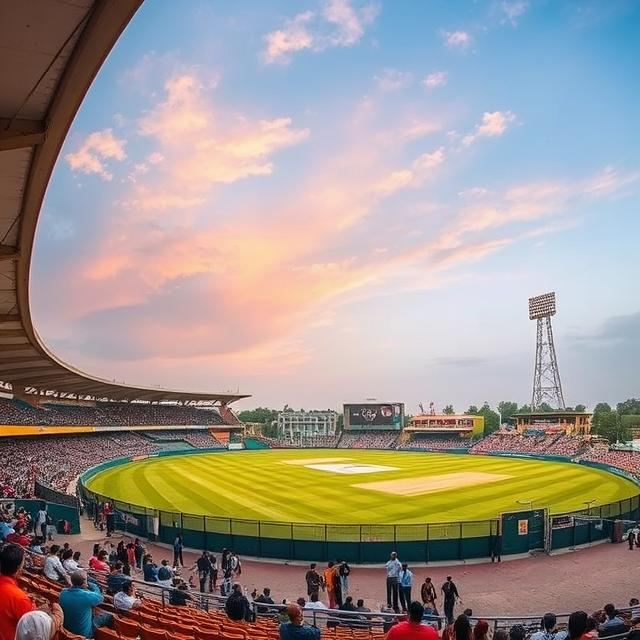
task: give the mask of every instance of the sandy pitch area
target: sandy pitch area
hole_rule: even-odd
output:
[[[366,489],[399,496],[417,496],[445,490],[496,482],[511,478],[510,475],[476,472],[460,472],[441,475],[362,483],[351,485],[356,488]]]
[[[338,462],[344,462],[351,461],[353,458],[343,457],[334,457],[330,458],[304,458],[288,460],[282,460],[281,463],[290,465],[303,466],[313,464],[333,463]]]

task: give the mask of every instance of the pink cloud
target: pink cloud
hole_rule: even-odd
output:
[[[466,135],[462,140],[463,146],[469,146],[475,142],[478,138],[487,137],[499,137],[505,133],[509,125],[515,121],[515,115],[510,111],[496,111],[492,112],[484,112],[481,123],[476,126],[473,133]]]
[[[355,45],[362,39],[366,27],[374,21],[380,11],[375,4],[367,4],[357,7],[347,0],[325,0],[320,9],[306,11],[286,20],[283,26],[265,35],[264,39],[266,47],[261,56],[266,64],[288,64],[291,60],[292,54],[304,50],[311,50],[317,52],[334,47],[346,47]]]
[[[469,47],[471,45],[472,39],[469,33],[461,30],[455,31],[445,31],[443,34],[443,38],[446,46],[450,49],[454,49],[462,51],[466,51]]]
[[[88,174],[98,174],[103,180],[112,181],[113,175],[107,168],[107,160],[123,161],[126,157],[125,148],[126,141],[115,136],[112,129],[108,128],[91,134],[87,137],[76,151],[65,155],[65,159],[73,171]]]

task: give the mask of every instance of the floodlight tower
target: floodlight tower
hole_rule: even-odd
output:
[[[538,410],[542,403],[546,401],[553,407],[559,409],[564,409],[565,407],[553,338],[551,318],[556,312],[555,291],[538,296],[529,299],[529,319],[537,321],[537,329],[536,352],[533,388],[531,407],[532,412]]]

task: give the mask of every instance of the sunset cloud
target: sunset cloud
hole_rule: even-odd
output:
[[[427,75],[423,81],[424,86],[430,89],[446,85],[447,81],[447,76],[446,72],[442,71],[438,71]]]
[[[474,143],[477,139],[484,137],[497,137],[503,135],[511,123],[515,122],[515,115],[510,111],[496,111],[492,112],[484,112],[481,123],[477,125],[472,133],[463,137],[462,142],[463,146],[469,146]]]
[[[396,91],[409,86],[412,81],[412,74],[395,69],[390,68],[386,68],[379,74],[374,77],[378,88],[382,91]]]
[[[515,27],[518,23],[518,19],[529,9],[529,3],[525,0],[503,0],[500,6],[503,16],[503,21],[508,22]]]
[[[126,158],[125,147],[126,141],[115,136],[112,129],[108,128],[91,134],[85,139],[77,151],[66,154],[65,159],[73,171],[88,174],[97,174],[104,180],[109,181],[113,180],[113,175],[108,169],[108,160],[122,161]]]
[[[292,54],[306,49],[318,52],[333,47],[348,47],[357,44],[364,35],[365,27],[371,24],[379,14],[379,8],[373,4],[365,4],[359,7],[346,0],[326,0],[319,9],[302,12],[290,19],[286,20],[282,28],[273,31],[264,36],[266,47],[263,53],[263,60],[268,64],[278,63],[283,64],[290,62]]]
[[[447,48],[454,50],[465,51],[471,46],[472,39],[469,33],[458,29],[457,31],[445,31],[443,34],[443,39]]]

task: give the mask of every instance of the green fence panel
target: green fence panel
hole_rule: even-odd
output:
[[[327,556],[329,560],[345,560],[350,562],[359,563],[359,553],[362,546],[359,542],[332,541],[327,543]]]
[[[207,543],[206,533],[202,530],[194,530],[186,528],[182,530],[183,538],[183,543],[185,547],[193,549],[200,549],[205,550]]]
[[[218,534],[231,535],[231,520],[228,518],[222,518],[210,516],[205,516],[205,531],[208,533],[214,533]]]
[[[459,539],[440,539],[432,540],[430,539],[426,546],[426,562],[432,562],[452,560],[456,560],[460,559],[461,545]]]
[[[259,522],[259,536],[262,538],[269,538],[289,540],[293,538],[293,526],[291,523],[263,522]]]
[[[389,559],[389,554],[391,550],[396,550],[400,559],[409,563],[422,563],[426,562],[426,557],[427,553],[426,548],[427,544],[425,540],[420,541],[399,541],[394,546],[386,545],[386,553],[379,561],[381,564]]]
[[[236,535],[235,533],[231,535],[231,544],[229,545],[230,549],[241,555],[245,555],[254,557],[258,557],[260,552],[260,541],[256,536]]]
[[[260,538],[260,545],[259,556],[263,557],[274,558],[291,559],[293,555],[293,547],[292,540],[288,539],[268,538]]]
[[[178,529],[180,529],[181,525],[181,515],[179,512],[175,512],[159,511],[159,520],[160,526],[168,527]]]
[[[552,530],[552,549],[556,549],[565,548],[572,546],[573,536],[573,527],[566,527]]]
[[[230,532],[233,536],[258,537],[259,535],[259,522],[251,520],[241,520],[231,519]]]
[[[360,563],[373,564],[378,563],[382,564],[389,560],[390,551],[397,550],[395,542],[371,542],[360,545]],[[405,556],[402,553],[401,557],[405,560]],[[424,556],[422,560],[424,562]]]
[[[409,541],[414,542],[426,542],[428,535],[428,527],[423,524],[418,524],[414,525],[398,525],[395,529],[395,534],[396,542],[405,542]]]
[[[182,526],[185,531],[188,529],[193,531],[200,532],[205,531],[205,516],[198,516],[187,514],[183,514],[182,519]]]
[[[388,542],[394,542],[397,535],[401,537],[404,526],[386,525],[374,525],[360,525],[360,536],[361,542],[367,543]]]
[[[583,521],[584,522],[580,524],[576,524],[573,528],[573,539],[570,546],[576,546],[584,544],[591,542],[591,529],[589,524]]]
[[[71,534],[76,534],[80,533],[79,513],[77,508],[71,506],[52,503],[47,503],[47,511],[52,520],[53,526],[57,526],[58,520],[63,519],[69,521],[71,525]],[[34,500],[26,500],[16,499],[15,504],[16,508],[24,507],[32,516],[34,520],[41,505],[45,501],[40,499]]]
[[[490,556],[494,540],[492,536],[485,536],[481,537],[477,537],[463,538],[461,542],[462,554],[462,558],[466,559],[473,558],[481,558]]]
[[[292,534],[295,541],[312,541],[324,543],[326,538],[325,531],[325,524],[319,524],[317,525],[311,524],[293,523]]]
[[[314,561],[320,563],[327,562],[326,545],[324,541],[315,541],[307,539],[294,539],[292,543],[292,557],[298,560],[305,560],[310,562]]]
[[[360,525],[326,525],[326,536],[327,542],[360,542]]]
[[[428,527],[427,536],[429,541],[436,540],[449,540],[453,539],[457,540],[460,538],[461,528],[460,523],[437,523],[433,524],[429,524]]]

